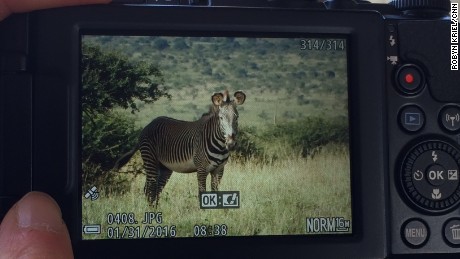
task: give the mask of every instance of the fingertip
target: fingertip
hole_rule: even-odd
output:
[[[111,2],[113,0],[39,0],[41,1],[33,0],[0,0],[0,21],[2,20],[12,13],[18,13],[27,12],[35,10],[39,10],[43,9],[60,7],[81,5],[100,4],[106,4]]]
[[[12,207],[5,217],[0,228],[0,249],[3,255],[9,255],[4,258],[73,258],[73,254],[69,235],[66,226],[62,219],[61,211],[58,205],[49,195],[39,192],[31,192],[26,195]]]
[[[31,228],[43,231],[55,232],[57,233],[62,232],[65,228],[59,206],[49,195],[39,192],[30,192],[23,197],[17,204],[17,217],[18,227],[26,229]]]

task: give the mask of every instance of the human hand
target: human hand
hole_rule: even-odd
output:
[[[31,192],[26,195],[11,208],[3,220],[0,226],[0,259],[7,258],[45,258],[49,259],[66,258],[73,258],[73,254],[69,234],[66,226],[63,221],[61,211],[58,205],[49,195],[39,192]]]
[[[66,226],[62,219],[61,211],[58,205],[49,195],[38,192],[31,192],[26,195],[11,208],[3,220],[0,226],[0,259],[7,258],[73,258],[73,254],[69,234]],[[112,0],[0,0],[0,21],[4,19],[11,14],[49,8],[89,4],[107,3]]]
[[[59,7],[90,4],[107,3],[112,0],[0,0],[0,21],[4,19],[8,16],[13,13],[27,12],[35,10],[50,8]]]

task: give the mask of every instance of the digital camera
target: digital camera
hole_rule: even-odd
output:
[[[387,4],[373,4],[365,1],[191,0],[120,0],[108,5],[53,9],[11,16],[0,23],[0,192],[2,216],[25,192],[33,190],[49,193],[59,204],[70,232],[76,258],[191,257],[227,257],[386,258],[428,255],[435,257],[460,255],[460,74],[458,70],[458,4],[447,1],[393,1]]]

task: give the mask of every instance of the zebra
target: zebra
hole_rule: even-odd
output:
[[[222,93],[214,93],[211,98],[212,102],[208,113],[203,114],[201,118],[195,121],[183,121],[163,116],[154,119],[141,131],[138,143],[132,150],[122,156],[115,164],[115,169],[118,170],[129,161],[136,151],[140,150],[146,173],[146,180],[144,188],[144,192],[150,204],[158,204],[159,196],[173,172],[188,173],[197,172],[198,187],[199,193],[206,191],[206,181],[208,174],[211,174],[211,191],[217,191],[229,156],[229,152],[235,148],[238,129],[238,114],[237,107],[245,102],[246,96],[243,91],[236,91],[232,101],[227,90]]]

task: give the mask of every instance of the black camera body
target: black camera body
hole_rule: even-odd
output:
[[[33,190],[48,192],[58,201],[71,234],[76,256],[83,258],[101,257],[195,256],[369,258],[379,258],[430,255],[436,257],[460,254],[460,103],[460,75],[458,67],[458,6],[446,1],[395,1],[388,5],[349,1],[328,1],[324,3],[309,1],[148,1],[121,1],[105,6],[89,6],[48,10],[11,16],[0,23],[0,192],[2,216],[24,193]],[[293,148],[309,146],[296,158],[274,154],[270,163],[264,160],[250,169],[240,169],[251,176],[242,178],[251,185],[247,190],[242,184],[224,185],[239,176],[232,169],[250,163],[231,156],[218,191],[196,193],[196,178],[186,181],[194,187],[187,197],[173,182],[176,172],[162,186],[154,203],[133,203],[132,209],[114,207],[95,216],[100,220],[87,221],[92,211],[102,199],[117,199],[127,194],[110,194],[99,185],[88,189],[86,162],[93,156],[84,157],[87,151],[85,126],[97,125],[96,117],[85,118],[87,90],[92,88],[87,72],[96,71],[94,67],[86,67],[85,57],[92,61],[114,49],[133,63],[154,64],[163,74],[164,82],[151,85],[169,87],[174,105],[155,101],[153,112],[169,107],[164,115],[180,113],[180,98],[191,98],[193,91],[206,93],[206,105],[211,104],[212,89],[222,87],[229,88],[240,80],[247,97],[243,109],[239,107],[240,130],[260,137],[249,140],[266,144],[264,136],[281,139],[297,126],[302,133],[299,138],[312,135],[304,121],[318,121],[323,129],[341,129],[336,122],[344,116],[345,130],[345,138],[336,134],[314,137]],[[287,189],[296,182],[324,189],[326,193],[286,194],[301,206],[301,228],[290,231],[291,217],[282,215],[285,208],[272,213],[264,212],[266,208],[280,208],[289,202],[277,200],[279,189],[262,194],[264,187],[250,182],[249,178],[260,179],[256,170],[279,163],[284,173],[269,186]],[[196,203],[187,213],[177,216],[166,210],[175,193]],[[213,197],[204,202],[203,194],[219,197],[239,197],[238,208],[230,208],[228,199],[213,210],[206,209]],[[255,119],[283,132],[280,136],[261,126],[251,133],[250,127],[241,129],[253,112]],[[329,195],[328,202],[343,196],[347,200],[337,205],[313,205],[305,200]],[[317,163],[335,165],[342,154],[347,163],[334,169],[310,169],[310,165]],[[293,178],[294,161],[309,174],[318,173],[317,178]],[[261,225],[247,232],[244,220],[232,222],[238,217],[256,218]],[[142,187],[129,190],[142,202],[146,200],[142,191],[146,175],[141,174],[133,178],[142,181]],[[345,173],[344,193],[337,193],[341,179],[333,177],[338,170]],[[95,46],[103,51],[93,57],[84,46]],[[193,227],[181,229],[179,221],[188,218]],[[267,225],[279,225],[279,230],[266,230]],[[266,102],[282,104],[277,106],[261,106]],[[241,214],[252,208],[258,209],[252,214]],[[212,66],[204,72],[204,62]],[[266,157],[272,147],[264,147]],[[182,209],[177,204],[171,211]],[[280,160],[292,161],[283,165]],[[261,79],[271,74],[278,76]]]

